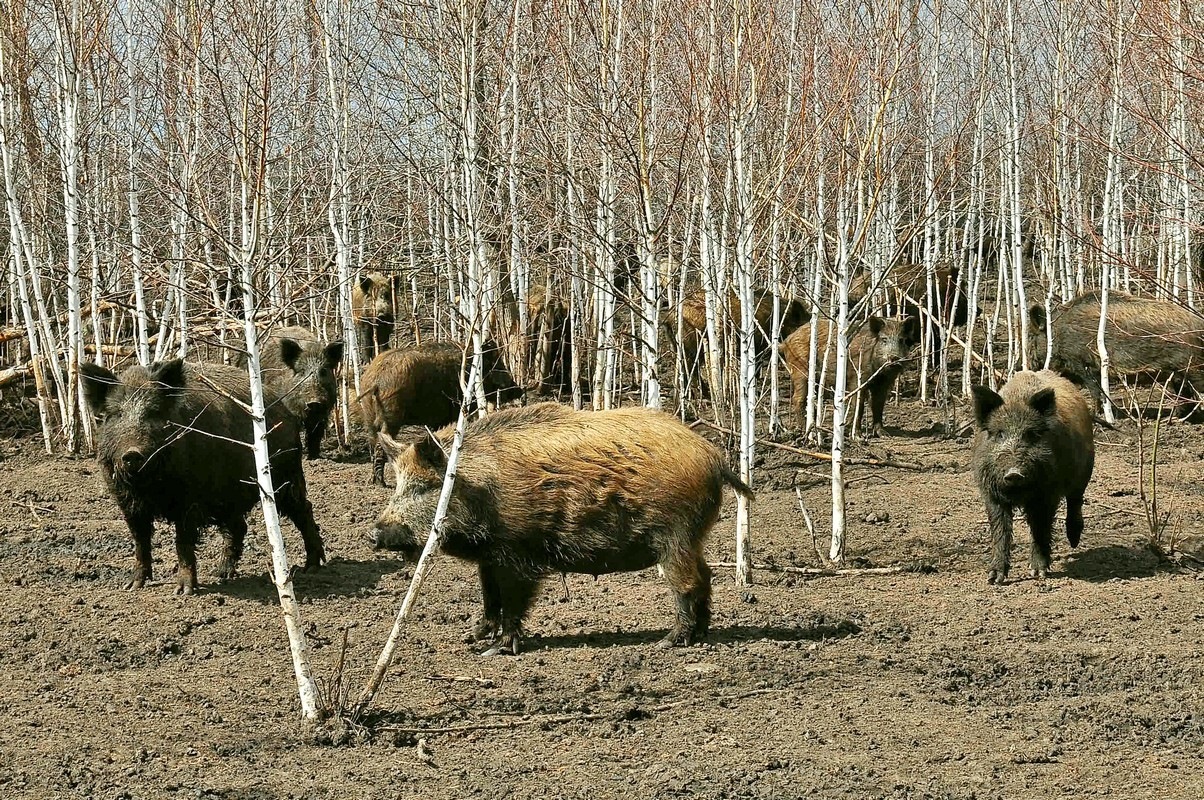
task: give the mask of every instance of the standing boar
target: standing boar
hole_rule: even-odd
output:
[[[259,500],[253,451],[251,418],[235,399],[249,404],[250,394],[247,373],[235,368],[208,364],[187,364],[179,359],[127,368],[120,376],[92,363],[81,365],[86,402],[98,419],[97,442],[98,459],[110,491],[124,515],[135,542],[135,569],[127,588],[141,588],[152,576],[151,541],[156,518],[175,525],[178,593],[190,594],[197,588],[196,545],[201,527],[220,527],[226,547],[217,573],[222,580],[232,579],[243,550],[247,514]],[[306,569],[318,567],[325,558],[322,538],[307,498],[297,423],[270,394],[266,398],[272,478],[278,509],[299,528],[306,545]]]
[[[344,345],[342,341],[335,341],[323,346],[313,332],[301,327],[289,327],[274,332],[263,345],[261,352],[261,366],[264,382],[271,386],[286,408],[302,424],[305,434],[307,458],[312,461],[320,456],[321,443],[329,423],[330,414],[337,401],[335,373],[343,357]],[[245,355],[238,360],[238,366],[245,366]]]
[[[373,483],[384,486],[384,465],[387,457],[377,442],[381,431],[395,437],[403,425],[420,425],[437,428],[456,420],[463,400],[462,381],[468,365],[462,347],[449,343],[426,343],[388,351],[375,358],[362,375],[359,402],[362,421],[367,431],[374,460]],[[523,396],[502,361],[497,347],[488,342],[483,352],[483,382],[487,396],[497,405]]]
[[[919,340],[919,317],[910,316],[901,320],[872,317],[849,336],[847,389],[851,391],[861,386],[857,396],[856,415],[864,421],[862,416],[866,392],[870,397],[873,436],[882,434],[885,403],[898,377],[911,362],[909,355]],[[806,325],[799,328],[782,343],[781,347],[793,384],[792,401],[801,431],[805,423],[806,391],[808,380],[808,352],[812,326]],[[835,341],[829,342],[829,324],[821,323],[817,329],[817,366],[822,370],[827,386],[835,382]]]
[[[395,325],[394,306],[394,295],[397,279],[372,270],[360,276],[352,290],[352,311],[359,348],[360,362],[364,365],[378,354],[389,349]]]
[[[1105,331],[1105,340],[1113,372],[1124,377],[1146,377],[1176,378],[1197,391],[1204,390],[1204,319],[1174,302],[1137,297],[1111,291]],[[1098,408],[1103,400],[1097,337],[1101,306],[1099,292],[1089,292],[1076,298],[1056,311],[1052,319],[1053,348],[1049,366],[1089,390]],[[1034,363],[1043,364],[1046,356],[1046,313],[1044,307],[1036,305],[1029,310],[1031,357]]]
[[[470,424],[465,433],[452,498],[442,530],[441,548],[447,553],[478,564],[484,607],[478,637],[493,640],[489,653],[518,652],[521,628],[543,577],[556,572],[599,574],[640,570],[660,564],[676,599],[677,620],[660,646],[694,643],[706,636],[710,619],[710,571],[703,556],[705,538],[719,516],[725,484],[751,498],[753,493],[727,466],[721,450],[670,416],[643,407],[591,413],[547,403],[501,411]],[[374,530],[375,545],[417,556],[432,524],[446,466],[444,451],[455,430],[450,427],[404,447],[385,435],[380,436],[396,470],[396,489]]]
[[[1032,533],[1031,570],[1033,577],[1046,578],[1050,562],[1052,527],[1059,504],[1065,497],[1067,537],[1071,547],[1077,547],[1083,530],[1082,505],[1094,464],[1093,417],[1077,387],[1051,370],[1017,372],[999,394],[984,386],[973,386],[974,411],[979,430],[973,443],[972,466],[987,511],[993,546],[988,582],[1001,584],[1008,576],[1013,532],[1013,514],[1015,507],[1022,507]]]
[[[681,339],[680,354],[684,361],[687,375],[699,374],[704,390],[710,389],[706,384],[706,371],[703,366],[707,343],[705,294],[700,291],[689,294],[682,300],[681,315]],[[767,290],[757,290],[754,294],[756,303],[754,310],[754,351],[759,365],[763,362],[772,338],[773,312],[773,293]],[[800,299],[780,296],[780,320],[779,341],[783,341],[810,319],[810,307]],[[716,319],[721,343],[732,332],[737,332],[742,324],[742,311],[739,297],[733,292],[728,296],[727,314],[719,313]],[[677,322],[675,314],[668,312],[662,314],[661,325],[671,346],[677,339]]]

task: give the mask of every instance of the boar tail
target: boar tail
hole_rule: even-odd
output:
[[[721,465],[721,475],[724,483],[732,487],[735,491],[751,500],[755,499],[755,491],[742,481],[730,468],[725,465]]]

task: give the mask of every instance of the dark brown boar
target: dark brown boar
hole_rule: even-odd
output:
[[[394,298],[398,278],[386,276],[380,272],[370,271],[359,277],[352,290],[352,310],[358,343],[361,364],[365,364],[380,353],[389,349],[395,325]]]
[[[330,414],[338,399],[335,373],[343,357],[344,345],[341,339],[322,346],[316,334],[305,328],[293,326],[274,331],[261,348],[261,368],[264,382],[271,386],[286,408],[302,425],[305,434],[307,458],[313,460],[320,456],[321,442],[328,427]],[[245,356],[241,356],[237,362],[239,366],[245,365]]]
[[[1105,340],[1113,373],[1128,378],[1176,379],[1197,392],[1204,390],[1204,320],[1188,309],[1169,301],[1144,298],[1111,291],[1105,331]],[[1101,305],[1098,291],[1081,295],[1055,311],[1052,318],[1053,347],[1049,367],[1089,390],[1099,408],[1103,398],[1097,337]],[[1031,357],[1033,363],[1044,364],[1047,349],[1046,314],[1043,306],[1035,305],[1029,310]]]
[[[390,350],[375,358],[362,375],[359,402],[362,421],[368,434],[374,461],[373,482],[383,487],[386,456],[377,441],[381,431],[395,437],[402,426],[417,425],[437,428],[456,420],[463,400],[462,381],[468,364],[461,346],[449,343],[437,342]],[[514,383],[495,345],[488,343],[483,352],[483,382],[488,399],[496,405],[522,397],[522,391]]]
[[[518,651],[521,628],[543,577],[556,572],[599,574],[639,570],[660,564],[676,599],[677,620],[660,645],[690,644],[706,636],[710,619],[710,571],[703,556],[704,540],[720,514],[725,484],[752,498],[752,492],[727,466],[721,450],[667,414],[643,408],[581,413],[553,403],[503,410],[470,424],[465,433],[452,498],[442,530],[441,548],[447,553],[478,564],[484,607],[478,637],[492,640],[491,652]],[[450,427],[405,446],[381,436],[396,472],[397,486],[374,531],[375,545],[417,556],[432,524],[446,466],[444,451],[455,430]]]
[[[130,528],[135,544],[135,569],[127,588],[141,588],[152,576],[151,543],[155,519],[165,520],[175,526],[178,593],[190,594],[197,588],[196,546],[200,528],[214,525],[222,531],[225,547],[218,574],[223,581],[234,577],[247,529],[246,515],[260,500],[252,448],[251,416],[230,397],[249,404],[250,394],[246,372],[222,365],[184,363],[177,359],[127,369],[119,376],[92,363],[81,365],[86,401],[98,419],[97,454],[110,491]],[[270,392],[266,397],[271,471],[277,506],[299,528],[306,546],[306,568],[317,568],[325,558],[322,538],[307,498],[298,424]]]
[[[919,317],[910,316],[902,320],[872,317],[851,333],[848,349],[847,390],[861,388],[857,395],[856,414],[864,422],[862,414],[867,392],[870,398],[873,436],[882,435],[885,403],[899,375],[914,363],[909,355],[919,340]],[[806,325],[799,328],[781,344],[781,349],[791,376],[793,388],[792,401],[800,431],[805,423],[806,390],[808,381],[808,353],[812,326]],[[827,386],[833,386],[835,379],[835,340],[829,342],[830,324],[823,322],[817,327],[817,365],[822,371]]]
[[[1051,370],[1017,372],[998,394],[986,386],[973,386],[974,411],[979,430],[973,443],[972,466],[987,512],[993,544],[988,582],[1001,584],[1008,576],[1013,533],[1013,515],[1015,507],[1023,508],[1032,535],[1031,570],[1033,577],[1046,578],[1050,566],[1052,527],[1059,504],[1065,497],[1067,537],[1071,547],[1077,547],[1083,530],[1082,505],[1094,465],[1093,417],[1077,387]]]

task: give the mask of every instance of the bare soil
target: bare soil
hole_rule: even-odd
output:
[[[175,596],[171,537],[162,530],[156,540],[156,581],[138,592],[121,589],[132,565],[131,538],[92,460],[44,456],[35,438],[0,445],[0,798],[67,798],[838,797],[843,798],[1204,797],[1204,583],[1151,551],[1139,486],[1136,424],[1097,433],[1097,468],[1087,496],[1087,528],[1078,551],[1057,540],[1053,575],[1043,583],[1027,578],[1027,528],[1019,522],[1012,581],[1001,587],[985,584],[986,520],[968,472],[969,439],[945,436],[942,413],[914,403],[887,407],[888,436],[850,449],[849,455],[920,463],[924,468],[849,467],[849,552],[856,566],[920,566],[916,571],[817,578],[762,569],[750,591],[735,586],[732,569],[716,568],[713,632],[709,644],[663,652],[653,647],[670,624],[671,598],[655,572],[549,580],[530,618],[522,655],[482,659],[465,640],[480,609],[474,567],[441,556],[366,725],[332,725],[315,732],[300,725],[295,684],[261,528],[253,527],[240,578],[216,584],[217,536],[200,552],[201,593]],[[410,566],[370,549],[365,535],[387,491],[369,485],[370,465],[363,459],[312,463],[308,478],[331,558],[328,567],[296,578],[317,674],[331,694],[346,629],[344,683],[354,696],[371,669],[411,574]],[[793,487],[798,486],[824,546],[831,508],[826,463],[763,448],[753,520],[755,561],[781,567],[818,565]],[[1189,542],[1204,530],[1204,489],[1199,482],[1204,429],[1179,422],[1162,427],[1157,492],[1171,532]],[[732,561],[734,500],[708,545],[713,562]]]

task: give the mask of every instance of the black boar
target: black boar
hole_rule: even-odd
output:
[[[450,343],[427,343],[388,351],[373,360],[361,378],[360,411],[374,459],[373,482],[383,487],[386,456],[377,443],[381,431],[395,437],[402,426],[419,425],[437,428],[456,420],[463,400],[462,379],[468,364],[461,347]],[[488,343],[483,350],[483,382],[488,398],[497,405],[522,397],[522,391],[514,383],[494,343]]]
[[[1031,571],[1033,577],[1046,578],[1050,565],[1052,527],[1059,504],[1065,497],[1067,538],[1072,547],[1077,547],[1083,530],[1082,504],[1094,465],[1093,417],[1077,387],[1051,370],[1038,372],[1020,371],[997,393],[985,386],[973,386],[974,411],[979,430],[973,443],[972,466],[987,511],[993,545],[988,581],[1001,584],[1008,576],[1013,532],[1013,513],[1016,506],[1023,509],[1032,534]]]
[[[361,364],[366,364],[377,355],[389,349],[395,326],[394,295],[399,278],[386,276],[373,270],[359,277],[352,290],[352,311],[358,343]]]
[[[190,594],[197,588],[196,546],[200,528],[214,525],[222,530],[225,547],[218,574],[223,581],[233,577],[243,550],[247,514],[259,500],[253,452],[251,417],[231,397],[249,403],[249,385],[246,373],[230,366],[188,363],[178,359],[125,369],[120,378],[105,368],[89,363],[81,365],[86,401],[98,419],[97,442],[98,459],[110,490],[129,526],[135,542],[135,569],[127,588],[141,588],[152,576],[151,543],[156,518],[175,525],[178,593]],[[306,550],[306,568],[317,568],[325,559],[323,540],[307,497],[297,423],[271,395],[267,396],[272,478],[278,507],[301,531]]]
[[[1148,377],[1175,378],[1185,382],[1197,392],[1204,389],[1204,319],[1176,303],[1111,292],[1105,331],[1105,340],[1114,374],[1126,377]],[[1099,292],[1089,292],[1078,297],[1055,311],[1052,321],[1053,345],[1049,367],[1088,389],[1099,408],[1103,399],[1097,338],[1101,307]],[[1029,309],[1031,362],[1043,365],[1046,355],[1046,313],[1044,307],[1036,305]]]
[[[337,401],[336,371],[343,357],[344,345],[342,341],[335,341],[323,346],[313,332],[301,327],[288,327],[274,332],[263,345],[261,351],[261,367],[264,381],[271,386],[286,408],[302,424],[305,434],[307,458],[313,460],[320,456],[321,443],[329,423],[330,414]],[[245,355],[236,362],[240,366],[245,365]]]
[[[478,564],[484,607],[478,637],[492,640],[491,652],[518,651],[522,625],[544,576],[557,572],[598,574],[639,570],[660,564],[676,599],[676,620],[661,647],[692,643],[706,636],[710,619],[710,571],[703,557],[704,539],[719,517],[725,484],[751,498],[753,492],[729,469],[719,449],[669,415],[642,407],[591,413],[549,403],[500,411],[467,426],[441,546],[446,553]],[[417,556],[432,524],[447,461],[440,444],[447,445],[455,429],[450,427],[403,447],[384,435],[380,438],[393,463],[398,485],[374,530],[375,545]]]
[[[848,350],[847,390],[863,387],[857,396],[856,413],[861,420],[867,392],[870,397],[873,435],[881,435],[886,401],[898,377],[912,363],[908,356],[919,340],[919,317],[910,316],[902,320],[873,317],[851,334]],[[793,388],[792,401],[800,431],[805,423],[806,388],[808,381],[808,354],[811,326],[803,325],[782,343],[781,349],[792,379]],[[829,325],[822,321],[817,328],[817,366],[822,369],[827,385],[831,386],[835,379],[835,342],[828,342]]]

